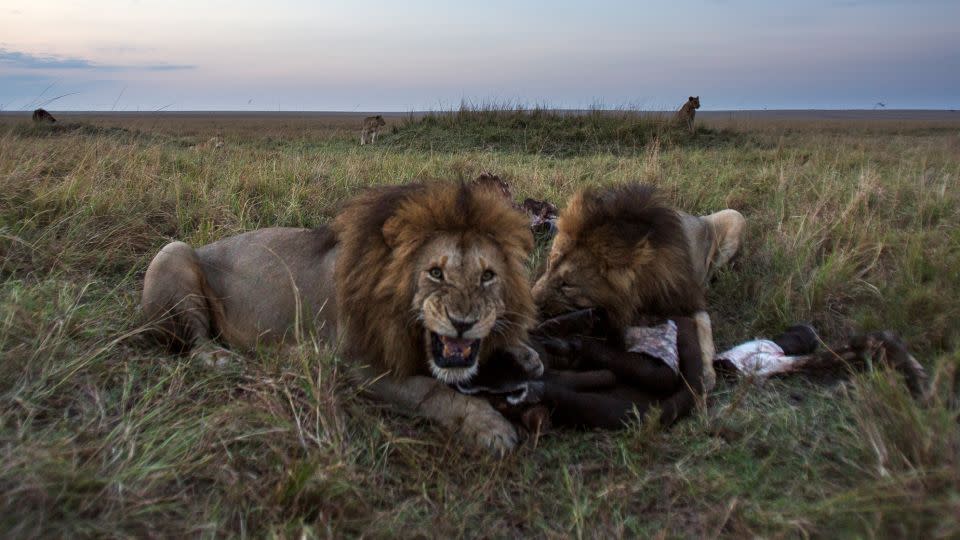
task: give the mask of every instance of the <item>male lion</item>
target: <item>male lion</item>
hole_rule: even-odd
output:
[[[375,143],[381,128],[386,125],[382,115],[378,115],[365,118],[363,122],[360,140],[360,144],[364,145],[368,143]]]
[[[32,121],[37,124],[44,123],[50,123],[48,124],[56,123],[56,120],[49,112],[42,108],[38,108],[33,112],[32,117]]]
[[[535,375],[543,371],[538,356],[523,342],[535,316],[525,263],[534,242],[525,217],[491,191],[468,185],[433,183],[389,187],[367,191],[348,204],[330,226],[316,229],[267,228],[230,237],[196,249],[180,241],[166,245],[152,261],[145,276],[142,304],[146,316],[183,348],[214,359],[227,354],[214,340],[233,348],[251,348],[258,343],[295,340],[298,324],[321,331],[342,344],[347,359],[373,380],[368,386],[372,395],[457,430],[470,441],[501,454],[515,447],[518,438],[513,426],[484,399],[459,394],[446,385],[468,380],[495,349],[510,351]]]
[[[678,110],[676,117],[678,122],[686,126],[692,135],[695,131],[694,126],[694,121],[696,113],[696,110],[700,108],[700,103],[699,96],[690,96],[685,104]]]
[[[605,311],[616,330],[623,332],[646,316],[662,317],[694,317],[703,364],[703,388],[708,391],[715,385],[715,375],[712,364],[715,351],[709,317],[705,310],[704,286],[713,268],[729,260],[739,247],[744,227],[743,216],[730,210],[702,218],[682,214],[666,205],[651,186],[628,184],[615,187],[585,189],[572,197],[557,223],[558,232],[552,246],[546,270],[533,287],[533,296],[542,316],[551,317],[580,309],[599,308]],[[614,356],[617,350],[605,353]]]

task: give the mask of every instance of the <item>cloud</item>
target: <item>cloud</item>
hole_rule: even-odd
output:
[[[111,55],[122,55],[135,54],[154,53],[158,50],[154,47],[149,47],[117,43],[107,43],[92,49],[98,53],[101,53]]]
[[[195,65],[158,63],[138,64],[104,64],[81,58],[33,54],[4,48],[0,48],[0,66],[32,70],[86,70],[109,71],[133,70],[156,71],[171,71],[196,69]]]
[[[34,55],[17,51],[13,51],[6,49],[0,49],[0,64],[12,67],[27,69],[89,69],[94,67],[94,64],[86,60],[81,59]]]

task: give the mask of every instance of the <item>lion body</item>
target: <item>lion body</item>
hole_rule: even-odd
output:
[[[212,137],[205,141],[194,146],[196,149],[205,151],[212,150],[219,150],[224,148],[225,144],[224,140],[222,136],[217,135],[217,136]]]
[[[746,229],[746,220],[740,212],[732,209],[727,209],[705,216],[695,216],[680,212],[682,222],[688,245],[693,273],[697,281],[704,286],[708,284],[715,270],[728,264],[739,252]]]
[[[35,123],[55,123],[56,120],[49,112],[42,108],[39,108],[34,111],[32,115],[32,121]]]
[[[158,321],[163,333],[172,339],[176,349],[202,348],[216,340],[234,349],[253,349],[259,344],[292,340],[301,329],[322,329],[323,337],[332,338],[336,322],[336,311],[333,269],[337,252],[335,239],[329,228],[307,229],[278,227],[261,229],[229,237],[195,249],[181,241],[165,245],[152,261],[145,276],[142,307],[150,319]],[[164,317],[178,312],[180,316]]]
[[[699,96],[690,96],[685,104],[681,107],[677,113],[677,121],[686,126],[692,135],[695,131],[694,126],[694,122],[696,114],[696,110],[700,108],[700,103]]]
[[[369,387],[372,394],[410,412],[422,414],[461,432],[477,444],[505,453],[517,443],[514,428],[484,400],[458,394],[428,374],[456,377],[463,372],[436,366],[429,346],[430,340],[476,341],[480,364],[494,348],[515,351],[529,365],[540,362],[524,343],[527,329],[534,321],[534,310],[524,264],[533,242],[525,217],[493,193],[463,185],[434,183],[390,187],[367,191],[347,205],[330,226],[316,229],[266,228],[230,237],[196,249],[182,242],[169,243],[154,258],[145,274],[142,304],[145,315],[178,349],[216,357],[226,352],[218,343],[233,349],[250,349],[261,343],[295,341],[307,333],[341,344],[346,357],[375,381]],[[441,265],[446,278],[441,283],[429,276],[435,265]]]
[[[360,144],[363,145],[370,143],[375,143],[381,128],[387,124],[381,115],[376,115],[365,118],[362,125]]]
[[[703,217],[691,216],[672,209],[648,186],[629,184],[624,186],[585,190],[575,195],[561,213],[546,272],[539,278],[533,290],[535,300],[543,315],[550,316],[585,308],[603,308],[621,331],[646,316],[665,317],[681,316],[692,317],[696,321],[704,367],[704,386],[708,391],[715,382],[712,362],[715,351],[710,320],[705,310],[705,286],[714,269],[735,255],[740,246],[745,226],[743,216],[731,209]]]

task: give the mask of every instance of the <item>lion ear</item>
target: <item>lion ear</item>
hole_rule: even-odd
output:
[[[395,249],[400,242],[400,236],[403,230],[403,225],[401,221],[397,216],[393,216],[384,223],[382,230],[383,239],[390,249]]]

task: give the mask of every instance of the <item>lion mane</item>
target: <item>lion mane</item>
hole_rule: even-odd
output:
[[[599,282],[583,284],[591,293],[603,287],[601,306],[619,328],[631,325],[638,315],[671,316],[688,316],[705,308],[705,296],[702,286],[695,278],[680,214],[667,204],[653,186],[634,183],[601,188],[587,188],[574,195],[558,220],[558,232],[551,255],[550,265],[543,279],[550,279],[550,271],[565,259],[575,259],[581,263],[573,263],[574,272],[581,271],[587,266],[595,269]],[[549,283],[543,283],[540,291],[535,290],[538,302],[551,294]]]
[[[338,324],[341,345],[346,347],[348,356],[360,358],[374,368],[390,372],[394,377],[425,373],[426,346],[423,337],[424,329],[412,304],[416,292],[415,261],[420,250],[439,234],[456,234],[463,246],[481,237],[492,240],[508,271],[502,276],[506,310],[495,330],[483,342],[480,357],[481,363],[495,349],[522,341],[536,317],[525,262],[534,245],[526,217],[514,209],[501,196],[483,188],[463,183],[445,183],[435,181],[373,189],[355,198],[338,214],[332,226],[339,242],[336,268]]]

